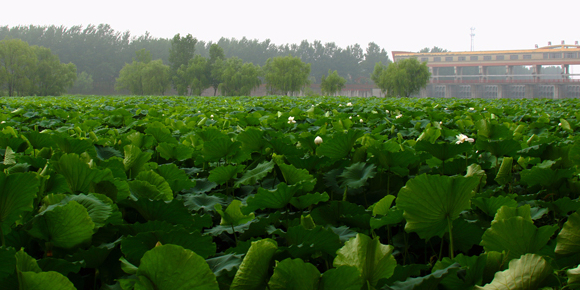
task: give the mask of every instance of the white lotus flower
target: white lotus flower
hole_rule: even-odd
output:
[[[559,123],[558,126],[562,126],[562,123]]]
[[[348,106],[353,106],[351,102],[349,102],[345,105]]]
[[[293,121],[294,119],[294,117],[293,116],[289,116],[288,119],[288,121]]]
[[[352,119],[352,116],[349,116],[349,119]]]
[[[319,136],[318,136],[314,139],[314,143],[317,145],[321,145],[319,144],[323,143],[323,139]]]
[[[385,110],[385,111],[388,115],[390,112],[389,110]]]
[[[363,119],[360,119],[360,123],[363,123]]]
[[[458,139],[455,144],[460,144],[466,141],[472,143],[475,141],[473,138],[470,138],[463,134],[460,134],[455,137]]]
[[[400,114],[396,116],[396,119],[400,118],[404,115]]]
[[[475,110],[475,108],[471,107],[470,106],[469,110]]]
[[[212,114],[211,113],[210,118],[214,118],[214,115]]]
[[[339,107],[342,107],[342,104],[339,104]]]

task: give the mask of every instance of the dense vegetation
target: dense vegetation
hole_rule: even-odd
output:
[[[379,289],[577,289],[580,281],[579,194],[580,157],[578,100],[508,100],[299,98],[261,97],[120,97],[4,98],[0,112],[0,167],[0,285],[6,289],[198,289]]]

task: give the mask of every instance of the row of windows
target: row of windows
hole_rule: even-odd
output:
[[[566,52],[564,53],[560,52],[555,53],[543,53],[543,59],[547,59],[578,58],[580,57],[580,53],[574,52]],[[486,56],[469,56],[469,61],[476,61],[480,60],[480,57],[485,61],[492,61],[494,56],[497,61],[502,61],[506,59],[506,55],[499,55],[493,56],[489,55],[484,55]],[[446,62],[461,61],[466,61],[468,57],[464,56],[460,56],[456,57],[451,56],[443,57],[433,57],[431,62],[441,62],[442,60]],[[517,60],[522,59],[526,60],[528,59],[532,59],[532,55],[528,54],[520,55],[513,54],[508,56],[510,60]],[[421,62],[425,62],[430,61],[428,57],[421,58]]]

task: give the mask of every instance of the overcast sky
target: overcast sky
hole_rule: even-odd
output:
[[[424,47],[438,46],[453,51],[469,51],[471,46],[470,28],[475,27],[474,50],[532,49],[537,44],[544,47],[550,41],[557,45],[563,40],[570,44],[580,39],[580,0],[527,1],[513,0],[387,1],[360,0],[356,1],[322,1],[318,0],[270,1],[255,0],[237,1],[172,1],[127,1],[123,0],[79,1],[45,1],[30,0],[26,1],[3,1],[1,8],[0,25],[60,25],[69,26],[107,23],[116,31],[130,31],[135,37],[149,31],[153,37],[170,38],[177,33],[184,35],[190,33],[199,40],[216,41],[223,37],[229,38],[270,39],[274,44],[299,43],[303,40],[333,42],[342,47],[357,43],[365,49],[369,42],[374,42],[386,50],[417,51]]]

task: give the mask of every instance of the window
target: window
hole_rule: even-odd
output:
[[[434,60],[432,61],[439,62],[441,61],[441,57],[434,57]]]
[[[458,57],[458,61],[465,61],[466,59],[467,58],[463,56],[459,56],[461,57]]]
[[[576,58],[576,54],[577,56],[576,52],[568,52],[566,53],[565,54],[565,58]]]
[[[549,59],[549,54],[548,53],[544,53],[543,56],[544,59]]]
[[[532,58],[531,55],[523,55],[523,59],[531,59]]]
[[[421,57],[421,62],[427,62],[428,60],[428,58],[427,57],[423,57],[422,59]]]
[[[496,60],[504,60],[504,56],[502,55],[497,55],[496,58]]]
[[[517,60],[519,56],[517,55],[510,55],[510,60]]]
[[[562,58],[562,53],[550,53],[550,59],[558,59]]]
[[[491,61],[492,60],[492,56],[487,55],[485,56],[484,57],[484,61]]]
[[[473,61],[477,61],[478,60],[478,56],[470,56],[470,60]]]
[[[453,57],[445,57],[445,61],[453,61]]]

